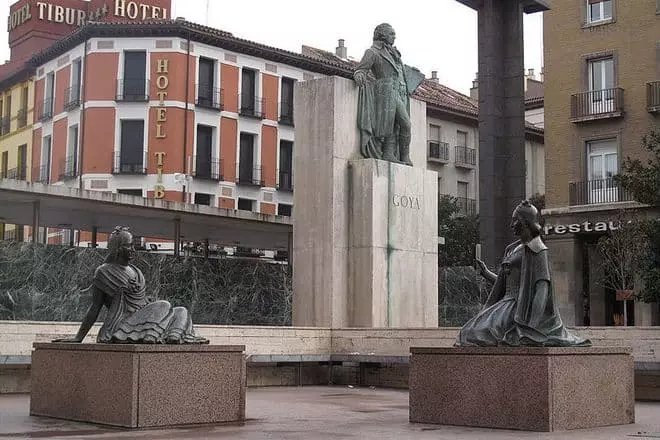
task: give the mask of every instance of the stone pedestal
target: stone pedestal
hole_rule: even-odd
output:
[[[634,423],[634,371],[632,349],[623,347],[527,348],[498,347],[488,348],[411,348],[409,385],[410,389],[410,422],[536,431],[555,431]]]
[[[437,327],[437,173],[381,160],[363,159],[349,162],[350,209],[349,214],[349,315],[351,325],[359,327]]]
[[[245,420],[245,368],[244,346],[99,344],[35,343],[32,359],[30,414],[130,428],[140,428],[239,422]]]
[[[362,159],[359,149],[359,133],[357,127],[357,87],[351,79],[330,77],[297,83],[294,93],[297,147],[294,152],[294,174],[297,178],[293,205],[300,207],[294,217],[293,256],[293,325],[334,328],[376,326],[437,327],[437,256],[432,256],[432,248],[437,255],[437,179],[432,186],[426,167],[426,110],[424,102],[411,100],[412,141],[410,151],[414,168]],[[405,197],[415,197],[415,208],[395,206],[394,194]],[[436,266],[435,272],[425,271],[432,263]],[[421,244],[415,248],[410,243]],[[394,238],[398,234],[409,235]]]

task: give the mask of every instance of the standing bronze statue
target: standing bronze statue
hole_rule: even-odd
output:
[[[360,146],[362,157],[379,159],[412,165],[410,157],[411,128],[410,111],[410,97],[425,77],[417,70],[404,65],[399,51],[394,46],[395,32],[391,25],[384,23],[377,26],[374,31],[372,48],[367,49],[354,74],[354,79],[359,87],[358,114],[358,127],[360,131]],[[369,80],[369,74],[376,78],[374,82]]]
[[[541,228],[538,218],[538,210],[526,200],[515,208],[512,216],[511,227],[519,239],[506,248],[499,274],[491,273],[482,261],[477,260],[482,275],[495,282],[483,310],[466,323],[461,329],[455,346],[587,346],[591,345],[590,341],[573,334],[564,327],[555,300],[547,248],[540,236]]]
[[[109,310],[96,338],[98,343],[120,343],[181,344],[186,343],[205,344],[209,340],[196,336],[189,312],[183,307],[172,307],[168,301],[161,300],[148,302],[145,292],[145,280],[141,271],[129,262],[133,255],[133,238],[127,227],[116,227],[110,236],[108,243],[109,253],[104,263],[95,270],[92,287],[92,303],[75,337],[55,340],[54,342],[82,342],[97,318],[102,307],[106,306]]]

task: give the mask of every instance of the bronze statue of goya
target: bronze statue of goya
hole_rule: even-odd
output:
[[[185,307],[172,307],[168,301],[160,300],[150,302],[146,296],[145,281],[143,274],[138,268],[130,263],[134,253],[132,235],[127,227],[116,227],[110,235],[108,242],[109,253],[104,263],[96,268],[92,285],[87,289],[92,291],[92,303],[77,333],[73,338],[59,339],[53,342],[82,342],[97,318],[103,306],[107,307],[108,313],[97,335],[97,343],[195,344],[206,344],[208,340],[196,335],[189,312]]]
[[[375,28],[373,36],[373,45],[365,53],[354,73],[354,79],[359,88],[358,107],[358,127],[360,131],[360,149],[363,157],[379,159],[408,165],[412,165],[410,157],[411,128],[410,109],[410,97],[425,78],[418,70],[403,64],[400,53],[394,45],[396,33],[390,24],[382,23]]]
[[[516,207],[512,216],[511,227],[518,240],[506,247],[499,274],[492,273],[481,260],[476,260],[481,274],[494,283],[489,296],[481,312],[471,319],[461,328],[455,346],[590,346],[591,342],[568,331],[563,325],[555,299],[547,247],[543,242],[540,235],[542,229],[538,217],[538,210],[527,199]]]

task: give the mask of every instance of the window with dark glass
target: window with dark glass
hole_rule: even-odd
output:
[[[27,125],[27,119],[28,97],[28,87],[23,87],[21,91],[21,106],[17,115],[17,120],[18,128],[21,128]]]
[[[254,159],[254,135],[247,133],[241,133],[240,136],[239,177],[239,183],[243,183],[252,184],[255,178]]]
[[[128,51],[124,53],[124,74],[121,86],[122,93],[121,99],[132,101],[141,101],[147,99],[146,82],[146,52],[142,51]]]
[[[142,197],[143,193],[142,189],[118,189],[117,192],[119,194],[134,196]]]
[[[295,80],[288,78],[282,78],[282,82],[280,118],[280,122],[289,125],[293,124],[293,92],[294,88]]]
[[[214,107],[218,104],[214,98],[215,82],[214,83],[215,67],[215,62],[211,59],[200,57],[199,62],[198,85],[198,99],[197,104],[201,106],[210,107]]]
[[[0,172],[1,172],[0,177],[5,178],[8,176],[8,152],[6,151],[2,153],[1,167]]]
[[[51,136],[46,136],[43,138],[42,145],[41,156],[39,177],[39,181],[43,183],[49,183],[50,172],[51,168],[51,156],[52,140]]]
[[[67,153],[63,172],[64,176],[69,177],[74,177],[77,175],[78,155],[78,134],[79,132],[77,124],[69,128],[69,135]]]
[[[237,205],[239,210],[253,211],[253,200],[241,198],[239,198],[238,201]]]
[[[72,64],[71,83],[70,87],[66,90],[65,97],[65,105],[67,109],[73,108],[79,105],[80,101],[81,75],[81,59],[75,59]]]
[[[194,202],[196,204],[201,205],[205,205],[210,206],[211,204],[212,196],[211,194],[203,193],[195,193]]]
[[[213,168],[212,151],[213,131],[213,127],[198,124],[197,127],[197,138],[195,162],[195,177],[206,179],[213,179],[217,177],[217,170]]]
[[[242,69],[241,90],[241,113],[250,115],[254,115],[256,110],[255,106],[256,100],[256,71],[249,69]]]
[[[52,117],[53,113],[54,97],[54,85],[55,79],[54,72],[52,72],[47,74],[46,79],[45,94],[45,98],[43,102],[42,111],[42,119],[46,119]]]
[[[278,187],[281,189],[289,190],[293,189],[292,163],[293,151],[293,142],[282,140],[280,143],[279,168],[278,179]]]
[[[145,173],[144,160],[144,120],[121,120],[121,142],[117,172],[122,173]]]
[[[18,161],[17,165],[18,171],[18,180],[27,180],[27,144],[23,144],[18,147]]]
[[[289,204],[280,204],[282,203],[278,204],[278,210],[277,215],[286,216],[291,216],[292,214],[292,210],[293,206]]]
[[[6,134],[10,132],[11,122],[11,110],[12,102],[11,95],[6,95],[5,106],[3,116],[1,123],[1,133],[2,135]]]

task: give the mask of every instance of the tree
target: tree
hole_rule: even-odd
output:
[[[462,214],[456,198],[446,195],[442,195],[438,202],[438,235],[445,238],[445,244],[441,246],[439,257],[439,266],[471,266],[474,262],[474,255],[475,247],[478,242],[479,234],[479,220],[476,214],[467,213],[467,215]]]
[[[660,206],[660,130],[657,129],[642,137],[643,148],[648,152],[650,157],[645,164],[639,159],[626,158],[622,164],[620,173],[616,178],[624,190],[628,191],[636,201],[653,206]],[[644,233],[645,238],[648,243],[648,254],[638,262],[641,279],[643,280],[643,285],[639,293],[641,298],[647,302],[660,301],[660,220],[647,223]]]

